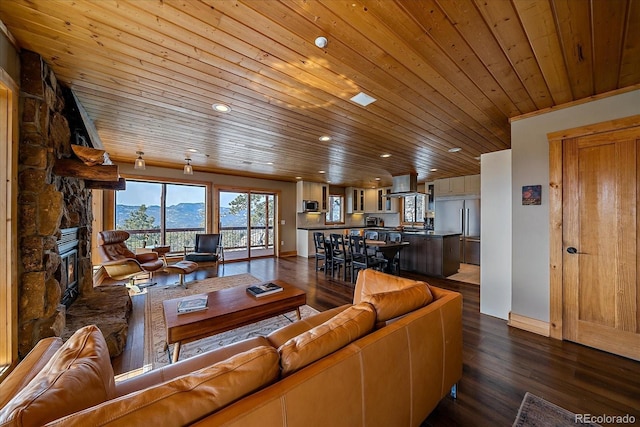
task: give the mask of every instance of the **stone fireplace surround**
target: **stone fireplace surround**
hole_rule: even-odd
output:
[[[68,337],[77,329],[87,324],[96,324],[106,337],[112,357],[120,353],[126,341],[128,317],[131,309],[131,301],[126,288],[121,286],[94,288],[91,260],[92,191],[85,188],[83,179],[56,176],[52,171],[56,159],[72,157],[71,143],[74,133],[87,131],[76,127],[77,121],[70,106],[66,105],[63,88],[52,71],[39,55],[28,51],[21,51],[20,134],[18,178],[18,236],[19,284],[18,328],[19,354],[23,358],[40,339],[52,336]],[[70,304],[68,308],[62,302],[69,278],[68,263],[63,263],[58,245],[63,229],[74,229],[78,244],[73,248],[75,258],[73,279],[77,280],[77,295],[67,296],[65,303]],[[74,124],[73,133],[70,129],[70,122]]]

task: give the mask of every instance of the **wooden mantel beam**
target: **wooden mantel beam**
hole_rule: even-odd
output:
[[[108,190],[126,190],[126,183],[125,178],[119,178],[118,181],[109,182],[105,181],[101,181],[85,180],[85,188],[91,189]]]
[[[74,159],[57,159],[53,168],[53,173],[59,176],[70,177],[81,179],[97,181],[108,181],[115,182],[119,180],[118,165],[99,165],[89,166],[78,160]]]

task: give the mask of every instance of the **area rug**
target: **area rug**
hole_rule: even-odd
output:
[[[263,282],[248,273],[231,276],[205,279],[188,283],[188,288],[155,286],[147,288],[145,315],[145,365],[149,365],[154,369],[161,367],[170,363],[170,357],[166,349],[166,334],[162,301],[237,286],[245,286]],[[265,335],[297,319],[296,311],[268,319],[246,326],[182,345],[180,352],[180,360],[239,341],[256,336]],[[304,319],[319,312],[306,305],[299,308]]]
[[[546,400],[531,393],[527,392],[522,402],[515,421],[512,427],[560,427],[582,425],[595,427],[599,427],[599,424],[576,422],[577,418],[576,414],[547,401]]]

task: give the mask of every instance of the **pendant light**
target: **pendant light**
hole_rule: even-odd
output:
[[[140,151],[135,152],[138,156],[135,161],[134,164],[134,169],[139,170],[145,170],[145,167],[146,169],[144,158],[143,160],[142,155],[144,155],[144,152]]]
[[[193,168],[191,164],[191,159],[189,158],[185,158],[186,162],[187,162],[184,167],[183,172],[186,175],[193,175]]]

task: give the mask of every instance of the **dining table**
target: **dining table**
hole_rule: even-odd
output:
[[[382,254],[383,257],[387,260],[387,264],[385,268],[385,272],[389,273],[393,273],[393,267],[392,267],[394,258],[397,256],[402,249],[410,244],[409,242],[403,241],[394,242],[392,241],[370,240],[366,240],[366,246],[373,248]]]

